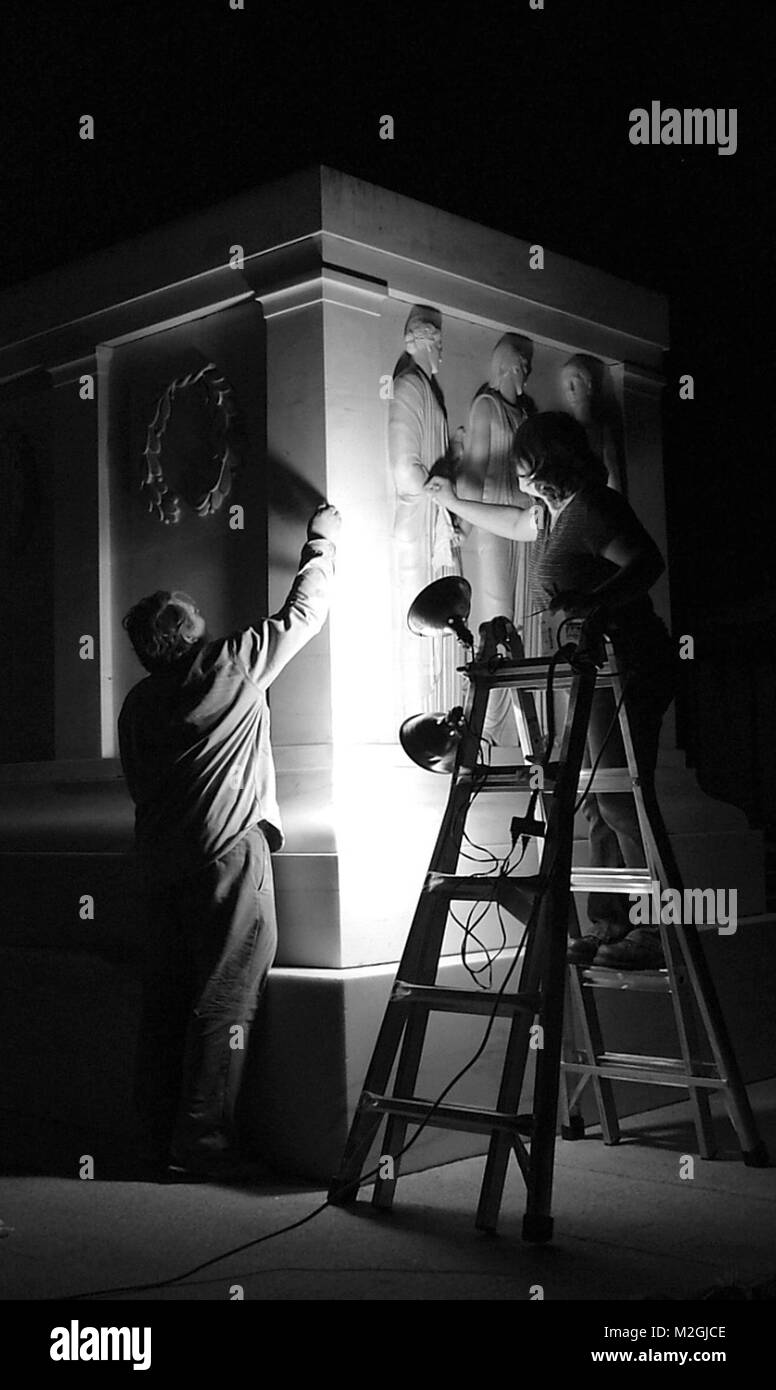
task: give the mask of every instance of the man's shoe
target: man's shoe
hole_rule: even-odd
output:
[[[593,961],[593,966],[622,970],[652,970],[666,968],[659,932],[653,929],[640,927],[633,930],[622,940],[601,945]]]

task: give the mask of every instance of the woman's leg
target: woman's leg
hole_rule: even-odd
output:
[[[608,869],[643,866],[644,862],[634,801],[631,794],[595,793],[595,772],[589,793],[585,798],[582,808],[588,824],[590,867]],[[588,895],[587,913],[590,925],[583,926],[583,937],[569,945],[569,960],[579,964],[591,963],[601,944],[620,941],[632,928],[628,917],[629,901],[627,895],[611,892],[593,892]],[[603,688],[594,693],[588,732],[586,765],[597,769],[626,766],[626,759],[618,722],[612,723],[616,707],[611,689]]]
[[[663,857],[671,853],[655,797],[655,774],[662,720],[675,692],[675,670],[673,654],[669,651],[664,661],[657,661],[644,672],[633,671],[626,686],[625,703],[644,803]],[[604,942],[595,958],[595,964],[626,968],[652,968],[663,964],[659,931],[657,927],[634,926],[628,921],[624,940]],[[645,867],[646,863],[634,798],[630,795],[606,794],[600,797],[601,813],[616,835],[626,867]]]
[[[625,689],[626,711],[643,793],[647,803],[654,805],[654,778],[662,718],[674,694],[674,667],[672,653],[668,649],[666,659],[658,661],[645,672],[630,671]],[[595,792],[595,774],[591,791],[583,805],[589,828],[591,866],[602,868],[644,868],[646,863],[633,793]],[[633,928],[629,915],[632,904],[626,894],[594,893],[589,895],[588,914],[591,924],[582,942],[571,945],[570,958],[578,963],[591,962],[596,941],[601,947],[614,945],[630,934]],[[603,688],[595,692],[589,725],[588,748],[589,763],[599,769],[627,766],[613,691]],[[656,932],[645,940],[646,955],[654,954]]]

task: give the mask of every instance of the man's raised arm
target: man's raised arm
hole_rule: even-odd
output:
[[[334,572],[335,544],[341,525],[341,516],[334,507],[323,503],[308,521],[307,541],[302,551],[299,567],[288,595],[279,612],[237,635],[237,654],[254,683],[264,688],[268,687],[293,657],[321,630],[328,615],[331,585]]]

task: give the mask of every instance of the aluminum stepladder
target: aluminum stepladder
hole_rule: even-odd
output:
[[[544,821],[524,820],[525,831],[543,840],[540,870],[536,875],[486,877],[457,875],[466,814],[475,792],[525,793],[536,788],[535,765],[491,767],[481,759],[482,731],[491,689],[511,687],[523,753],[536,765],[538,726],[533,692],[545,687],[550,668],[560,670],[557,659],[522,659],[521,641],[505,618],[484,625],[477,657],[464,668],[469,681],[461,739],[446,809],[339,1169],[329,1189],[329,1202],[341,1206],[355,1201],[368,1153],[385,1115],[387,1120],[373,1200],[378,1207],[391,1207],[408,1123],[414,1122],[490,1135],[476,1224],[482,1230],[496,1230],[510,1154],[514,1152],[528,1190],[522,1237],[539,1243],[552,1238],[551,1199],[563,1031],[574,814],[601,643],[600,635],[584,634],[565,667],[565,685],[570,687],[569,708],[557,758],[543,787],[552,792]],[[413,1095],[431,1010],[511,1018],[496,1109],[434,1103]],[[451,902],[496,902],[526,924],[524,956],[515,993],[443,988],[435,984]],[[533,1023],[541,1025],[543,1045],[537,1049],[532,1111],[518,1113]],[[498,656],[498,645],[508,646],[508,656]],[[389,1176],[380,1176],[387,1156]],[[386,1093],[395,1066],[392,1091]]]
[[[573,1025],[580,1046],[575,1047],[567,1025],[562,1062],[561,1131],[565,1139],[581,1138],[585,1129],[579,1101],[586,1086],[592,1085],[604,1142],[615,1145],[621,1138],[612,1082],[618,1080],[687,1089],[701,1157],[714,1158],[718,1148],[709,1102],[711,1091],[721,1091],[747,1167],[768,1166],[768,1153],[760,1139],[695,923],[665,923],[657,913],[665,965],[662,969],[629,971],[569,965],[568,1025]],[[654,778],[641,779],[623,697],[623,684],[612,649],[607,645],[607,663],[598,674],[599,685],[611,687],[627,767],[598,767],[592,780],[596,792],[630,793],[634,798],[646,869],[575,869],[572,874],[572,892],[600,891],[642,895],[652,901],[653,890],[675,889],[683,896],[683,886],[655,794]],[[597,990],[612,989],[670,995],[680,1058],[608,1052],[605,1047],[595,997]],[[591,773],[582,771],[580,790],[587,788]],[[701,1056],[700,1042],[704,1038],[710,1058]]]
[[[683,927],[675,942],[661,929],[668,967],[663,972],[632,972],[633,984],[655,989],[655,974],[664,977],[660,988],[671,993],[682,1052],[682,1060],[605,1056],[597,1016],[585,979],[607,974],[619,985],[621,974],[566,966],[566,944],[572,893],[599,890],[643,893],[652,881],[680,883],[652,787],[641,787],[616,664],[605,656],[600,633],[585,629],[570,664],[555,665],[554,688],[570,688],[569,707],[556,762],[551,763],[537,800],[544,824],[523,817],[521,833],[538,833],[544,841],[539,874],[512,879],[456,875],[466,813],[475,789],[524,794],[534,785],[538,729],[533,692],[546,688],[548,659],[522,659],[522,648],[512,626],[503,618],[485,625],[478,657],[465,668],[469,680],[464,729],[445,813],[339,1169],[330,1187],[329,1202],[343,1205],[355,1201],[367,1155],[384,1117],[388,1116],[381,1156],[394,1158],[392,1176],[376,1176],[373,1200],[378,1207],[391,1207],[408,1122],[491,1134],[476,1223],[481,1230],[496,1230],[510,1154],[514,1152],[526,1183],[527,1201],[523,1224],[523,1239],[539,1242],[552,1239],[551,1198],[558,1105],[564,1137],[575,1138],[585,1131],[577,1105],[583,1087],[592,1082],[606,1143],[618,1142],[619,1131],[611,1081],[636,1079],[686,1087],[690,1093],[701,1153],[711,1157],[714,1142],[707,1090],[722,1089],[747,1164],[760,1167],[769,1161],[757,1132],[695,927]],[[578,792],[589,785],[590,773],[580,773],[596,680],[614,689],[628,769],[598,769],[593,776],[596,790],[634,791],[647,862],[645,870],[572,869],[574,816]],[[433,1103],[413,1096],[431,1010],[512,1017],[496,1110]],[[527,924],[523,962],[517,992],[497,997],[491,992],[441,988],[435,984],[450,902],[496,900]],[[526,766],[491,768],[480,761],[481,734],[491,689],[510,687]],[[537,1051],[532,1113],[518,1114],[533,1020],[542,1024],[544,1046]],[[564,988],[568,973],[573,1007],[585,1041],[585,1053],[572,1056],[563,1028]],[[714,1068],[698,1060],[692,1000],[696,1002],[715,1059]],[[566,1084],[573,1070],[583,1077],[569,1101]],[[500,642],[509,649],[507,658],[495,656]],[[396,1063],[392,1092],[385,1093]]]

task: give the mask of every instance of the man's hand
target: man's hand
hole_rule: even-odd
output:
[[[551,600],[549,606],[550,611],[555,613],[561,610],[573,617],[586,618],[597,608],[601,606],[599,601],[594,595],[586,594],[577,590],[568,590],[557,593]]]
[[[430,494],[431,498],[438,506],[445,507],[458,496],[449,478],[441,475],[430,476],[424,486],[424,491]]]
[[[318,538],[335,542],[341,529],[342,519],[336,508],[327,503],[321,503],[309,520],[307,530],[308,541]]]

